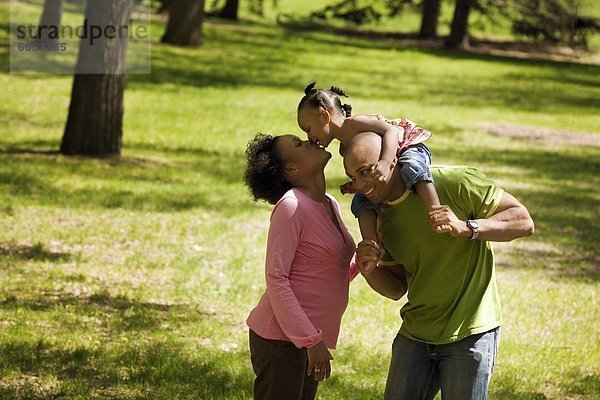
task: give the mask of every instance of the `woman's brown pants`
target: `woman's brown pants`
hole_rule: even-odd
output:
[[[319,382],[311,375],[307,375],[308,358],[306,348],[298,349],[292,342],[264,339],[250,329],[249,339],[251,359],[256,378],[254,382],[254,400],[314,400],[316,395]]]

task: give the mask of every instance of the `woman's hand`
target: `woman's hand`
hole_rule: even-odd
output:
[[[330,361],[334,359],[322,341],[310,348],[307,348],[308,358],[308,365],[307,374],[310,375],[312,374],[315,380],[322,381],[330,377],[331,373],[331,366]]]

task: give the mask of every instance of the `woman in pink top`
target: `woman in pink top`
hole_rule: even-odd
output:
[[[254,399],[292,399],[297,400],[314,399],[319,382],[329,377],[331,370],[329,349],[335,349],[342,317],[348,302],[348,284],[355,274],[349,267],[356,246],[340,216],[339,206],[335,199],[326,193],[324,169],[331,156],[324,148],[292,135],[274,136],[258,134],[247,146],[247,169],[243,177],[255,200],[264,200],[275,205],[271,215],[267,244],[265,268],[266,290],[246,321],[250,329],[250,343],[251,359],[256,377],[254,384]]]

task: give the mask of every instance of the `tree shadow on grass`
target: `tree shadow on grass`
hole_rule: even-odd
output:
[[[208,32],[207,44],[211,49],[202,53],[195,50],[184,50],[163,46],[153,53],[153,74],[149,76],[133,76],[129,81],[135,85],[176,83],[180,85],[205,87],[258,86],[298,90],[308,82],[307,71],[318,68],[319,76],[334,82],[340,79],[339,65],[311,65],[304,54],[328,54],[334,46],[337,56],[351,65],[360,49],[373,49],[417,52],[441,59],[451,59],[459,61],[479,61],[502,66],[499,75],[481,76],[471,80],[460,71],[446,74],[432,73],[395,62],[373,66],[368,63],[354,64],[351,73],[343,78],[353,87],[352,93],[357,93],[366,98],[396,98],[399,87],[408,87],[430,105],[464,105],[471,108],[510,107],[538,112],[541,107],[575,107],[593,112],[598,106],[597,93],[590,89],[598,85],[589,86],[590,82],[600,84],[600,80],[595,78],[600,67],[558,62],[514,59],[497,56],[489,56],[431,48],[413,47],[391,42],[372,40],[360,40],[327,34],[291,30],[261,29],[246,23],[227,25],[216,23],[216,29]],[[380,83],[395,75],[401,75],[401,82],[397,87]],[[290,72],[290,64],[298,68],[296,73]],[[566,90],[557,90],[556,85],[560,82]],[[365,76],[372,77],[366,82],[361,78]],[[461,78],[460,85],[456,85],[457,76]],[[578,90],[583,84],[587,90]]]
[[[45,292],[36,297],[24,297],[17,294],[9,294],[0,304],[0,309],[12,312],[19,310],[24,310],[36,312],[46,312],[58,309],[67,309],[78,316],[93,315],[101,315],[111,329],[102,332],[108,335],[129,331],[141,332],[146,331],[167,331],[170,327],[163,327],[163,323],[167,320],[171,323],[205,323],[218,317],[215,311],[203,309],[202,307],[189,304],[168,304],[136,301],[120,295],[112,295],[105,291],[100,291],[90,295],[77,296],[72,294],[56,291],[58,292]],[[73,322],[70,328],[85,330],[85,326]]]
[[[535,391],[531,391],[527,392],[515,390],[504,390],[499,390],[501,391],[492,392],[493,397],[500,399],[507,400],[544,400],[549,399],[543,393]]]
[[[43,330],[35,330],[29,341],[21,336],[0,342],[0,364],[6,372],[0,379],[0,398],[24,399],[73,398],[79,396],[102,399],[151,398],[155,399],[190,398],[216,399],[233,394],[235,398],[245,398],[249,385],[249,371],[239,371],[243,355],[218,351],[212,347],[200,348],[194,344],[207,338],[202,337],[181,339],[178,329],[185,326],[194,326],[194,332],[211,332],[215,324],[222,323],[216,312],[187,304],[169,304],[142,302],[102,292],[89,296],[75,296],[61,291],[31,298],[9,296],[0,303],[0,310],[16,316],[18,311],[31,316],[31,324],[35,327],[39,319],[30,313],[56,320],[56,311],[60,310],[66,325],[56,326],[52,324]],[[83,339],[60,340],[65,330]]]
[[[170,148],[158,149],[143,145],[132,144],[127,150],[150,150],[168,156],[160,159],[141,156],[100,159],[93,159],[81,157],[65,157],[52,151],[40,150],[37,142],[35,147],[10,147],[0,152],[0,157],[4,162],[0,169],[0,188],[12,197],[40,204],[69,207],[118,208],[149,211],[182,211],[198,208],[234,213],[249,205],[250,201],[241,184],[245,158],[240,154],[227,154],[201,148]],[[77,183],[72,186],[68,182]]]
[[[565,152],[560,148],[552,149],[528,146],[521,148],[486,148],[474,149],[468,146],[458,146],[453,149],[453,157],[460,159],[469,159],[471,165],[484,166],[486,170],[509,167],[516,171],[514,177],[517,183],[525,183],[518,190],[519,194],[526,198],[531,210],[535,213],[539,211],[544,213],[544,221],[550,224],[552,228],[556,228],[573,225],[583,230],[583,237],[590,233],[591,238],[595,237],[593,230],[598,228],[598,222],[585,214],[577,213],[580,209],[592,212],[597,209],[595,198],[591,196],[588,188],[593,182],[597,182],[600,171],[600,159],[594,156],[597,152],[590,149],[586,152]],[[544,180],[546,189],[541,189],[536,183],[540,180]],[[512,179],[509,175],[503,179]]]
[[[0,346],[2,353],[0,359],[14,360],[21,370],[17,377],[0,381],[0,394],[12,399],[44,399],[53,397],[67,398],[79,395],[87,398],[120,399],[157,399],[189,398],[208,400],[215,399],[247,399],[252,397],[253,376],[247,352],[226,353],[204,348],[194,353],[186,351],[184,346],[176,341],[156,341],[139,346],[89,349],[84,347],[66,348],[41,342],[12,342]],[[334,376],[324,384],[332,388],[337,398],[361,400],[379,398],[382,394],[375,388],[370,389],[342,382]],[[58,380],[58,385],[52,386],[42,384],[51,376]]]
[[[523,245],[514,254],[524,260],[528,260],[527,264],[549,269],[559,276],[585,280],[598,280],[600,276],[600,267],[597,254],[597,237],[600,227],[593,212],[596,202],[585,189],[559,190],[547,190],[521,189],[523,200],[528,207],[536,224],[537,235],[542,234],[549,243],[554,245],[551,251],[540,249],[533,245],[529,246]]]
[[[33,245],[25,244],[19,244],[13,241],[0,243],[0,258],[16,258],[21,260],[44,261],[48,261],[56,263],[69,261],[73,257],[69,253],[53,251],[47,248],[44,244],[39,242]]]
[[[239,353],[225,353],[205,348],[191,353],[182,342],[156,339],[139,342],[133,346],[111,345],[93,348],[81,346],[71,347],[61,343],[51,344],[42,342],[14,341],[0,345],[2,364],[20,370],[18,374],[0,381],[0,397],[15,399],[36,399],[85,397],[95,399],[154,399],[193,398],[197,399],[250,398],[252,382],[250,372],[231,367],[245,361]]]
[[[580,396],[584,396],[591,399],[600,392],[600,377],[596,374],[586,375],[580,370],[566,372],[562,377],[561,382],[553,382],[551,386],[559,386],[561,394],[567,398],[585,398]],[[542,392],[538,390],[528,391],[524,391],[513,387],[515,384],[514,379],[510,378],[504,381],[499,377],[494,377],[492,381],[491,393],[490,397],[505,400],[545,400],[549,398]]]
[[[194,346],[201,338],[181,338],[164,324],[181,324],[198,326],[215,324],[219,317],[215,312],[207,312],[187,304],[157,304],[134,301],[125,297],[101,293],[86,297],[76,297],[63,292],[31,299],[21,299],[11,295],[0,303],[0,310],[14,313],[18,310],[41,313],[61,309],[75,315],[65,316],[70,322],[68,330],[88,335],[101,335],[101,341],[86,341],[82,343],[60,340],[60,335],[48,330],[28,339],[16,338],[0,342],[0,363],[6,373],[0,378],[0,398],[24,399],[71,398],[79,396],[102,399],[159,399],[170,400],[174,398],[217,399],[244,399],[251,398],[253,375],[247,350],[220,351],[213,346]],[[380,394],[376,388],[355,387],[351,381],[334,378],[327,383],[331,390],[345,399],[377,398]],[[98,318],[103,322],[92,327],[77,322],[77,316]],[[127,332],[136,334],[125,342],[117,339]]]

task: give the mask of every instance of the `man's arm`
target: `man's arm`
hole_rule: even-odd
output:
[[[381,295],[396,301],[400,300],[406,293],[408,285],[407,283],[406,272],[403,266],[400,265],[377,267],[371,274],[365,275],[365,278],[370,287]]]
[[[479,231],[478,240],[503,242],[507,242],[522,237],[531,236],[534,232],[534,223],[526,207],[519,202],[516,198],[508,193],[504,192],[498,206],[492,215],[487,218],[476,219],[479,225]],[[432,228],[445,224],[449,224],[452,228],[451,235],[456,237],[461,236],[466,238],[470,238],[472,234],[471,229],[467,226],[466,221],[459,220],[449,207],[445,205],[439,206],[430,206],[429,219]]]
[[[356,260],[359,269],[371,288],[381,295],[396,301],[400,299],[407,291],[407,281],[405,269],[400,265],[388,266],[376,268],[369,272],[365,271],[366,263],[377,263],[381,258],[383,254],[383,250],[381,246],[372,240],[364,240],[358,244]]]

